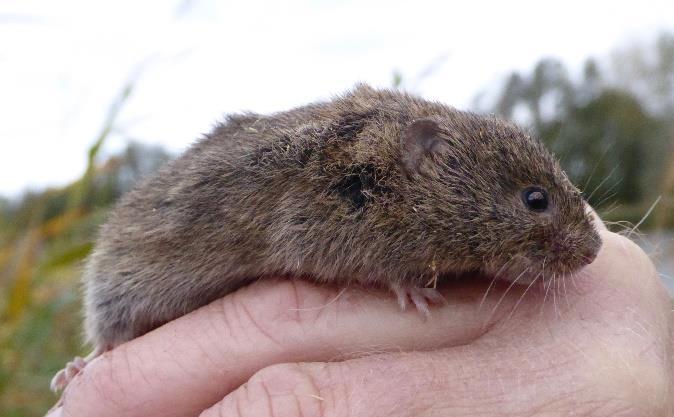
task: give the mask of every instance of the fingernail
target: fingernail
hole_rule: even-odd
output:
[[[57,407],[49,412],[45,417],[61,417],[62,415],[62,407]]]

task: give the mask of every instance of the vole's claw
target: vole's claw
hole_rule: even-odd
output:
[[[62,389],[67,385],[65,379],[65,369],[60,369],[54,376],[51,380],[50,385],[50,390],[55,393],[56,393]]]
[[[432,288],[406,287],[393,286],[393,290],[398,298],[398,302],[402,310],[406,309],[410,301],[421,314],[426,318],[430,318],[430,310],[429,305],[441,305],[447,303],[444,298],[436,289]]]
[[[72,361],[67,363],[64,369],[58,371],[56,375],[52,379],[50,385],[50,389],[55,393],[65,388],[75,376],[79,374],[83,370],[87,363],[87,361],[80,357],[75,357]]]
[[[66,388],[69,383],[80,373],[82,372],[89,362],[106,351],[111,349],[112,347],[106,345],[102,347],[100,345],[85,358],[76,357],[70,362],[66,364],[65,368],[57,372],[50,382],[50,389],[55,393]]]

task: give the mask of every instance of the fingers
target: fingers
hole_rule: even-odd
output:
[[[549,355],[550,350],[534,350],[550,338],[550,329],[564,328],[569,335],[602,320],[608,312],[622,318],[626,311],[637,312],[638,320],[630,322],[605,321],[596,332],[587,332],[576,342],[563,332],[558,337],[563,346],[575,348],[590,343],[612,350],[611,339],[603,339],[601,331],[623,336],[619,343],[634,343],[627,329],[649,341],[662,329],[661,318],[653,319],[654,312],[662,312],[662,294],[657,291],[657,278],[637,276],[651,266],[646,257],[631,243],[610,233],[602,233],[605,243],[601,254],[582,276],[575,277],[567,290],[559,279],[553,288],[533,289],[495,285],[488,290],[486,282],[459,282],[442,289],[448,304],[433,309],[427,321],[414,311],[400,312],[392,295],[352,288],[345,291],[290,281],[269,281],[253,285],[107,353],[87,366],[66,390],[64,416],[193,416],[220,400],[259,370],[277,363],[342,361],[383,352],[430,350],[451,346],[463,346],[467,349],[489,342],[489,347],[498,351],[524,340],[525,344],[517,347],[530,356]],[[604,361],[606,354],[597,354],[596,361]],[[451,366],[469,366],[459,360]],[[633,327],[638,323],[648,331]],[[375,373],[368,378],[379,379]],[[657,350],[661,357],[665,349]]]
[[[407,417],[429,416],[532,415],[531,410],[549,403],[551,399],[544,386],[538,387],[542,379],[535,381],[517,381],[515,375],[504,370],[503,366],[510,367],[503,359],[495,364],[493,354],[486,357],[479,352],[436,352],[422,354],[401,354],[383,355],[339,363],[282,364],[263,369],[244,385],[204,412],[200,417],[235,416],[239,417],[304,416],[339,417],[372,417],[376,416]],[[515,400],[525,395],[535,399],[530,404]],[[511,365],[524,365],[520,360]],[[524,378],[536,377],[534,372]],[[562,410],[566,408],[562,405],[556,404]],[[517,389],[519,396],[512,395]]]
[[[64,393],[64,416],[189,416],[198,414],[244,382],[258,370],[275,363],[309,361],[334,361],[387,351],[428,350],[443,346],[466,344],[485,333],[496,300],[502,305],[512,304],[514,299],[500,300],[498,291],[491,291],[482,307],[479,303],[487,283],[457,284],[445,291],[447,304],[432,310],[430,318],[425,319],[415,311],[400,312],[393,295],[354,288],[346,290],[315,286],[302,282],[270,281],[251,286],[104,354],[89,364],[81,375],[74,379]]]
[[[592,291],[570,302],[563,318],[553,314],[515,316],[473,343],[429,352],[381,354],[339,362],[287,364],[274,365],[261,370],[243,385],[203,413],[202,417],[228,416],[247,417],[295,416],[366,417],[468,416],[557,415],[627,416],[646,415],[665,417],[672,415],[672,377],[671,307],[660,303],[661,293],[651,264],[639,249],[621,236],[604,233],[605,247],[586,279]]]
[[[553,356],[557,351],[544,351],[552,346],[544,345],[539,348],[519,351],[510,348],[499,350],[482,347],[475,349],[461,347],[425,353],[393,354],[375,356],[338,363],[312,363],[275,365],[260,371],[245,384],[202,413],[200,417],[270,417],[274,416],[367,417],[471,416],[558,415],[627,416],[646,415],[668,417],[667,409],[656,403],[643,391],[632,386],[639,381],[635,376],[628,381],[621,372],[606,369],[584,359],[581,354],[573,356]],[[604,379],[602,383],[597,383],[592,373],[600,373]]]

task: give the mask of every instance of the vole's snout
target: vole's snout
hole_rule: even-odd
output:
[[[597,235],[592,237],[581,246],[575,249],[575,256],[578,268],[583,267],[590,264],[594,262],[598,255],[599,251],[601,247],[601,239]]]
[[[576,236],[553,240],[549,245],[550,255],[550,261],[553,263],[558,263],[565,268],[575,269],[580,268],[592,263],[597,257],[601,244],[600,239],[589,239]]]
[[[596,258],[598,254],[598,250],[586,249],[581,252],[580,257],[580,258],[584,265],[587,265],[592,263]]]
[[[587,263],[584,264],[591,264],[597,257],[600,250],[602,246],[602,238],[597,234],[595,233],[590,236],[592,236],[591,243],[589,243],[589,246],[582,250],[581,255],[581,259]]]

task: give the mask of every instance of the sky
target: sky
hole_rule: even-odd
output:
[[[118,0],[111,2],[85,0],[1,0],[0,9],[0,195],[15,196],[26,190],[63,185],[78,177],[85,169],[86,151],[101,128],[108,109],[128,80],[135,79],[135,90],[119,116],[117,128],[103,149],[109,154],[121,149],[130,139],[164,146],[175,153],[183,150],[228,113],[247,110],[263,113],[282,110],[341,93],[360,81],[381,87],[391,86],[394,70],[401,73],[408,89],[430,99],[436,99],[460,108],[469,108],[478,93],[494,88],[511,70],[528,70],[542,57],[559,57],[572,69],[579,69],[588,56],[604,57],[618,46],[657,36],[662,31],[674,32],[674,4],[671,0],[613,1],[483,1],[459,2],[423,0],[409,1],[308,1]],[[430,66],[435,70],[423,77]]]

